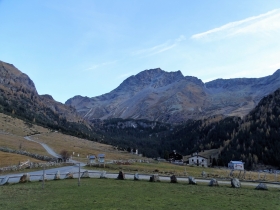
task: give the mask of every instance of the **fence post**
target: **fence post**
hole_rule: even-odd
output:
[[[45,165],[44,163],[43,172],[43,176],[42,185],[42,189],[44,189],[45,179]]]
[[[80,163],[77,164],[79,164],[79,168],[78,179],[78,186],[80,186]]]

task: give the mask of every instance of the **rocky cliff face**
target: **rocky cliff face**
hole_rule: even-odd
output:
[[[7,112],[11,111],[12,113],[24,116],[33,116],[35,122],[37,117],[44,121],[50,120],[54,123],[58,123],[59,118],[64,119],[70,122],[79,122],[84,120],[76,113],[74,108],[55,101],[51,96],[47,95],[39,95],[32,80],[25,74],[20,71],[11,64],[0,61],[0,110],[3,112]],[[53,119],[55,115],[55,119]]]
[[[243,116],[255,107],[261,98],[280,87],[280,70],[269,76],[261,78],[256,78],[222,79],[218,79],[204,84],[201,80],[195,77],[183,76],[180,71],[174,72],[166,72],[158,68],[156,69],[146,70],[134,76],[129,77],[114,90],[106,94],[92,98],[79,96],[75,96],[65,103],[75,107],[82,117],[89,120],[96,119],[121,118],[126,119],[130,118],[135,119],[144,119],[174,123],[184,121],[188,119],[197,119],[214,115],[239,116]]]

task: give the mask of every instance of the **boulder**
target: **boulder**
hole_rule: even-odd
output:
[[[139,180],[139,174],[137,173],[135,173],[134,177],[134,181],[135,179],[136,181]]]
[[[100,178],[106,178],[106,171],[102,171],[100,175]]]
[[[159,176],[156,174],[155,174],[151,176],[149,181],[151,182],[155,182],[160,181]]]
[[[209,186],[219,186],[218,181],[215,179],[211,179],[209,183]]]
[[[81,176],[81,178],[90,178],[88,171],[87,170],[83,172]]]
[[[66,176],[65,174],[65,179],[73,179],[74,177],[73,178],[73,173],[69,172],[67,172]]]
[[[9,177],[7,176],[3,178],[2,179],[0,183],[0,185],[4,185],[8,184]]]
[[[117,179],[122,180],[126,179],[125,178],[125,174],[121,171],[119,171],[119,173]]]
[[[170,177],[171,183],[179,183],[177,181],[177,177],[174,175],[173,175]]]
[[[54,180],[60,180],[60,173],[61,172],[57,171],[54,177]]]
[[[195,178],[191,176],[187,179],[189,179],[189,184],[193,184],[196,185],[197,184]]]
[[[240,179],[234,178],[232,179],[231,180],[231,186],[234,188],[240,188],[241,186],[241,184],[239,180]]]
[[[267,185],[265,183],[261,183],[254,189],[259,190],[268,190]]]
[[[19,183],[23,183],[30,182],[30,175],[27,173],[23,174],[20,178]]]

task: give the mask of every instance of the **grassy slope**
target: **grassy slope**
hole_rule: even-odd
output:
[[[43,162],[43,161],[35,159],[22,155],[10,153],[1,152],[0,150],[0,166],[2,167],[14,165],[19,163],[20,162],[25,162],[29,160],[32,162]]]
[[[280,208],[279,199],[279,189],[269,189],[269,191],[258,191],[251,188],[244,187],[239,189],[235,189],[228,186],[222,186],[213,188],[203,185],[197,185],[195,186],[184,183],[173,184],[165,182],[157,183],[152,183],[145,181],[120,180],[100,179],[82,179],[80,188],[77,185],[77,179],[73,180],[66,180],[47,182],[45,185],[45,190],[41,189],[41,183],[37,182],[25,184],[10,185],[1,187],[0,196],[0,210],[13,209],[107,209],[176,209],[201,209],[205,210],[218,209],[278,209]]]
[[[35,125],[26,124],[25,122],[19,119],[0,113],[0,147],[7,147],[13,149],[19,150],[21,144],[22,149],[32,153],[43,155],[49,155],[41,145],[36,143],[25,140],[23,137],[28,135],[32,135],[37,133],[41,134],[32,136],[34,140],[45,143],[51,147],[55,152],[60,153],[64,149],[70,152],[75,152],[75,155],[80,154],[81,160],[86,162],[86,156],[90,154],[94,154],[96,155],[102,153],[106,153],[106,159],[126,159],[139,158],[126,152],[119,151],[115,149],[112,146],[86,140],[67,135],[62,134],[57,132],[51,132],[49,129]],[[0,167],[6,166],[8,162],[5,162],[3,158],[0,162]],[[13,165],[18,163],[17,160]]]

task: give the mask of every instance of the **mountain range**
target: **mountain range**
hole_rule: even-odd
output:
[[[166,72],[160,69],[146,70],[128,78],[118,87],[109,93],[93,98],[78,96],[68,100],[65,105],[56,101],[49,95],[39,95],[33,82],[29,77],[11,64],[0,61],[0,112],[22,119],[28,123],[33,123],[71,135],[91,140],[113,145],[122,150],[136,148],[147,157],[165,157],[168,152],[175,149],[183,155],[187,155],[197,151],[215,149],[216,153],[217,164],[224,166],[232,159],[243,160],[247,169],[255,168],[260,164],[279,166],[280,158],[279,128],[280,124],[280,70],[276,71],[273,75],[261,78],[218,79],[210,82],[204,83],[197,77],[183,76],[181,72]]]
[[[83,118],[88,120],[117,118],[128,119],[146,119],[152,121],[175,123],[183,122],[189,119],[199,119],[215,115],[234,116],[242,117],[249,113],[258,103],[262,98],[280,87],[280,70],[278,70],[272,75],[260,78],[218,79],[210,82],[204,83],[198,78],[189,76],[184,76],[180,71],[172,72],[166,72],[158,68],[143,71],[134,76],[132,76],[123,81],[117,88],[108,93],[95,97],[88,97],[76,96],[66,101],[66,104],[74,107]]]

